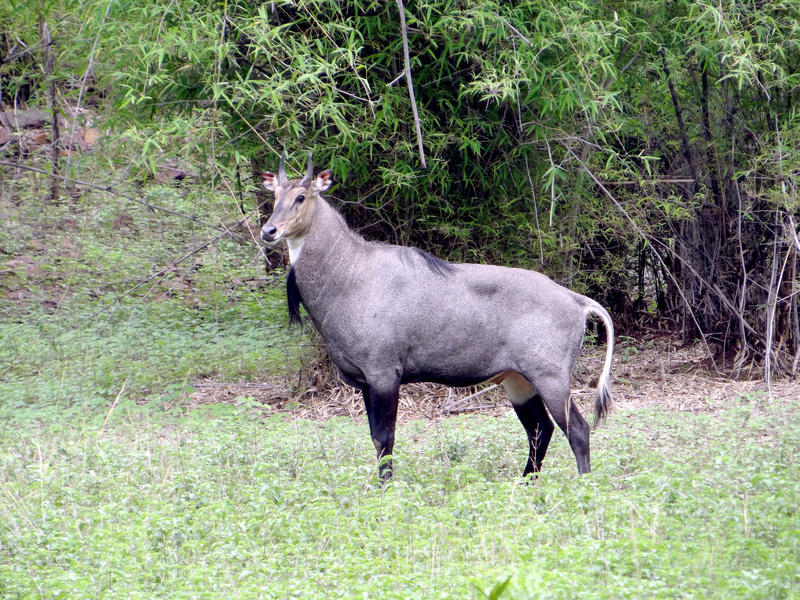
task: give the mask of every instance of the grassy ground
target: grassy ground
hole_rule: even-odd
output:
[[[206,376],[229,381],[242,381],[296,370],[304,339],[288,331],[281,270],[267,280],[257,247],[245,230],[233,237],[221,236],[216,226],[241,218],[235,200],[195,183],[130,182],[120,188],[123,196],[101,193],[84,186],[55,204],[41,201],[47,183],[36,173],[6,171],[0,181],[0,337],[0,410],[51,407],[80,410],[103,409],[121,393],[121,399],[166,400],[181,395],[185,383]],[[185,216],[148,209],[134,198]]]
[[[35,175],[4,172],[0,187],[0,551],[0,598],[643,598],[786,598],[800,596],[800,465],[800,413],[795,400],[746,395],[709,413],[650,409],[617,412],[593,437],[593,474],[579,478],[565,440],[557,433],[540,479],[524,483],[519,474],[526,452],[523,432],[515,417],[458,416],[441,422],[415,421],[398,430],[397,476],[387,488],[379,486],[366,424],[338,418],[324,423],[287,419],[250,400],[186,409],[187,384],[199,377],[241,382],[298,369],[306,338],[287,332],[281,273],[267,281],[253,244],[218,236],[213,224],[236,219],[235,201],[190,184],[126,183],[127,198],[83,190],[54,204],[41,201],[47,186]],[[190,216],[195,220],[143,208],[131,196]]]
[[[787,598],[800,596],[800,413],[795,404],[746,397],[717,414],[670,413],[657,410],[619,412],[593,437],[595,473],[579,478],[563,435],[555,439],[540,479],[524,484],[519,475],[525,452],[521,428],[515,418],[457,417],[440,423],[414,422],[398,431],[397,478],[384,490],[377,484],[366,424],[338,418],[323,424],[264,415],[255,406],[217,406],[178,417],[129,404],[84,420],[8,418],[0,429],[0,597],[9,598],[483,598],[492,592],[505,598]]]

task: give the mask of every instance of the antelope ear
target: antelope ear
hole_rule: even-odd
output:
[[[312,184],[316,191],[321,192],[329,189],[333,183],[332,170],[326,170],[319,173]]]
[[[271,172],[266,171],[261,173],[261,174],[265,188],[273,192],[275,192],[278,185],[278,176]]]

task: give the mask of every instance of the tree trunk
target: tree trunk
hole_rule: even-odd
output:
[[[54,70],[54,60],[52,50],[52,43],[49,28],[42,14],[39,21],[39,31],[43,57],[43,66],[48,104],[48,108],[51,114],[51,168],[50,201],[57,201],[59,194],[59,172],[60,136],[58,118],[58,110],[56,104],[56,97],[55,82],[53,78]]]

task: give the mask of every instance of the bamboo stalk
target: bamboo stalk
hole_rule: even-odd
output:
[[[663,68],[666,78],[667,84],[675,111],[681,137],[683,151],[690,174],[695,183],[695,193],[699,185],[697,174],[692,158],[686,129],[676,91],[672,80],[665,49],[663,47],[658,50],[663,62]]]
[[[595,184],[612,202],[637,233],[637,234],[650,243],[653,249],[653,254],[661,264],[665,274],[672,280],[682,300],[687,311],[701,336],[701,339],[716,372],[721,375],[711,350],[708,344],[707,337],[703,332],[699,322],[695,313],[688,301],[682,288],[672,272],[668,268],[663,257],[655,250],[656,240],[648,237],[636,223],[616,198],[608,190],[603,184],[585,164],[580,163],[579,157],[568,147],[566,147],[567,152],[573,157],[586,172]],[[662,243],[660,243],[664,250],[671,253],[673,252],[670,248]],[[692,268],[692,272],[699,277],[699,276]],[[691,265],[687,265],[691,270]]]
[[[738,182],[734,182],[736,192],[738,200],[737,237],[742,272],[741,293],[739,304],[739,310],[737,314],[739,318],[740,336],[742,347],[740,353],[741,359],[737,361],[737,378],[741,370],[749,353],[749,345],[747,341],[746,330],[746,324],[744,313],[746,305],[747,285],[748,280],[747,269],[742,242],[742,224],[743,212],[741,194]]]
[[[416,103],[410,67],[410,59],[407,29],[404,12],[403,0],[397,0],[399,11],[404,52],[405,74],[411,102],[415,125],[417,139],[420,155],[421,165],[423,169],[427,169],[423,145],[421,129],[421,124]]]
[[[779,213],[777,209],[775,211],[775,236],[773,240],[773,245],[772,266],[768,294],[766,317],[765,350],[764,361],[764,381],[770,384],[772,377],[772,345],[774,334],[774,329],[776,306],[778,291],[778,247],[780,231],[779,222]]]

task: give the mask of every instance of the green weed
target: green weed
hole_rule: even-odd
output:
[[[17,180],[0,181],[0,212],[6,217],[0,245],[0,414],[28,410],[39,419],[45,410],[86,411],[110,405],[125,386],[124,399],[168,401],[199,376],[239,381],[295,370],[305,342],[301,336],[288,330],[281,272],[267,280],[254,243],[248,237],[223,237],[213,224],[234,220],[241,216],[231,199],[208,188],[187,183],[179,187],[151,183],[144,187],[126,186],[119,196],[87,192],[72,202],[45,204]],[[139,197],[182,215],[149,210],[130,199]]]
[[[199,410],[177,419],[132,405],[116,410],[107,423],[7,421],[0,431],[0,596],[11,598],[222,598],[580,598],[795,598],[799,583],[800,413],[794,405],[776,402],[767,414],[745,401],[713,416],[651,411],[621,412],[594,436],[594,473],[579,478],[563,435],[555,438],[540,478],[524,482],[519,476],[526,445],[515,418],[457,417],[434,426],[415,422],[399,429],[395,478],[385,489],[379,485],[365,424],[337,418],[323,424],[263,416],[247,401],[240,406]]]

